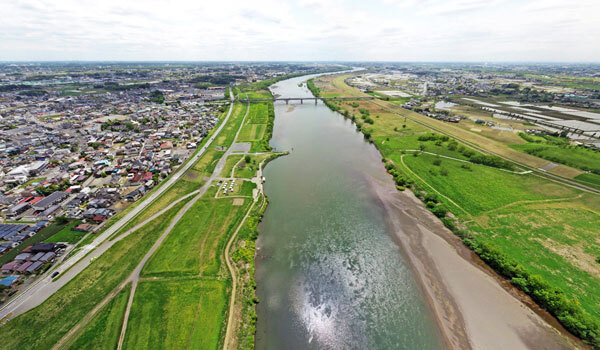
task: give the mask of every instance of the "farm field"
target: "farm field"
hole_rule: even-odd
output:
[[[386,110],[384,101],[359,101],[358,106],[345,102],[334,104],[341,111],[348,110],[350,117],[354,114],[356,121],[362,123],[358,108],[367,108],[374,123],[361,125],[366,137],[370,138],[401,175],[415,182],[413,189],[418,196],[430,198],[441,203],[432,202],[427,205],[435,213],[435,208],[445,206],[456,218],[456,223],[450,225],[466,231],[459,232],[473,242],[491,247],[509,261],[522,267],[529,276],[538,276],[551,287],[564,293],[569,300],[575,300],[574,305],[579,305],[592,323],[600,320],[599,298],[596,287],[600,284],[600,270],[597,260],[600,256],[600,243],[596,227],[600,227],[600,197],[546,179],[534,173],[519,174],[493,167],[416,152],[406,152],[407,148],[419,150],[422,145],[424,151],[460,159],[460,153],[449,149],[449,142],[419,141],[418,137],[431,132],[430,126],[449,133],[484,148],[531,166],[543,166],[548,161],[507,147],[506,141],[495,140],[472,133],[457,126],[428,118],[393,106],[389,108],[411,118],[403,118]],[[346,95],[357,94],[344,84],[343,77],[336,77],[319,86],[325,95],[342,91]],[[583,174],[575,169],[562,166],[562,170],[573,170],[570,174],[578,180],[597,181],[595,174]],[[580,154],[573,157],[578,162],[599,162]],[[512,147],[539,147],[541,144],[525,144]],[[548,151],[560,154],[564,151],[548,147]],[[446,216],[444,223],[450,222]]]
[[[94,316],[90,322],[72,338],[72,341],[64,347],[72,350],[87,349],[110,350],[116,348],[121,330],[123,321],[123,317],[129,296],[131,287],[127,286],[122,290]]]
[[[252,145],[250,151],[253,152],[261,152],[270,151],[270,146],[268,145],[268,141],[271,137],[274,114],[273,106],[272,102],[257,102],[255,103],[251,103],[248,115],[238,137],[237,142],[250,142]]]
[[[218,347],[225,319],[227,302],[227,282],[218,280],[193,278],[177,279],[140,282],[135,295],[124,342],[124,349],[214,349]]]
[[[71,229],[73,228],[81,223],[81,220],[74,220],[65,226],[62,229],[45,240],[45,242],[66,242],[72,244],[79,242],[83,236],[84,236],[88,233],[86,232],[75,231]]]

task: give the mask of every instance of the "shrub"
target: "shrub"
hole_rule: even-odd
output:
[[[448,212],[448,210],[442,205],[438,205],[431,210],[433,214],[439,218],[441,218],[445,217]]]
[[[428,193],[424,196],[424,200],[427,202],[430,201],[436,203],[440,202],[436,194],[432,193]]]
[[[438,166],[442,165],[441,164],[441,159],[438,158],[433,161],[433,165]]]

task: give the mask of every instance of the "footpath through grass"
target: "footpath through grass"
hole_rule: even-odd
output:
[[[95,315],[89,323],[78,332],[64,348],[72,350],[88,349],[107,350],[111,350],[117,347],[120,334],[123,322],[123,317],[131,290],[131,285],[128,285],[122,290]]]

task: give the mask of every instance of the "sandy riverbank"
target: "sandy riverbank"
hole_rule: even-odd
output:
[[[445,228],[439,220],[425,209],[424,205],[409,191],[399,192],[392,186],[373,180],[373,187],[389,217],[389,224],[399,243],[415,272],[416,277],[438,322],[439,327],[449,349],[553,349],[573,349],[577,347],[573,341],[562,334],[501,285],[497,279],[478,264],[478,260],[470,250],[464,246],[452,232]]]

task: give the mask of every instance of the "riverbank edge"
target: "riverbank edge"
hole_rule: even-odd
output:
[[[431,232],[439,237],[455,249],[457,254],[469,263],[493,278],[499,286],[541,318],[547,326],[551,327],[563,337],[579,348],[593,348],[581,339],[566,329],[559,320],[548,311],[544,309],[527,294],[515,286],[505,277],[491,265],[485,262],[477,252],[476,247],[465,243],[464,238],[457,234],[458,228],[447,221],[437,217],[439,224],[443,225],[444,230],[435,231]],[[418,269],[417,262],[422,263],[418,256],[414,255],[397,234],[397,230],[394,229],[398,243],[404,255],[407,259],[420,288],[426,298],[430,309],[443,336],[446,345],[458,349],[465,349],[466,344],[462,338],[454,327],[454,323],[447,320],[453,317],[448,311],[440,308],[443,301],[433,296],[436,289],[441,288],[445,289],[444,294],[453,298],[443,283],[437,285],[424,282],[424,274],[437,274],[437,270],[422,264],[423,269]],[[357,131],[362,133],[365,140],[374,145],[382,158],[384,165],[390,164],[372,139],[369,131],[353,117],[341,112],[339,107],[329,100],[323,100],[324,104],[332,111],[337,113],[346,119],[350,119],[355,126]],[[406,179],[403,174],[399,174],[404,183],[398,184],[397,189],[401,193],[406,190],[416,201],[425,203],[424,198],[410,190],[411,178]],[[320,88],[316,86],[312,78],[306,82],[308,88],[315,97],[320,97]],[[464,318],[461,314],[454,322],[461,322],[466,335],[467,330],[464,322]],[[471,339],[472,335],[467,334],[468,348],[472,348]],[[387,207],[385,203],[389,218],[394,217]],[[386,168],[395,181],[394,175]],[[463,312],[456,307],[455,312]],[[397,170],[393,166],[390,170]],[[384,198],[378,198],[384,202]],[[452,303],[456,306],[456,302],[452,301]]]

